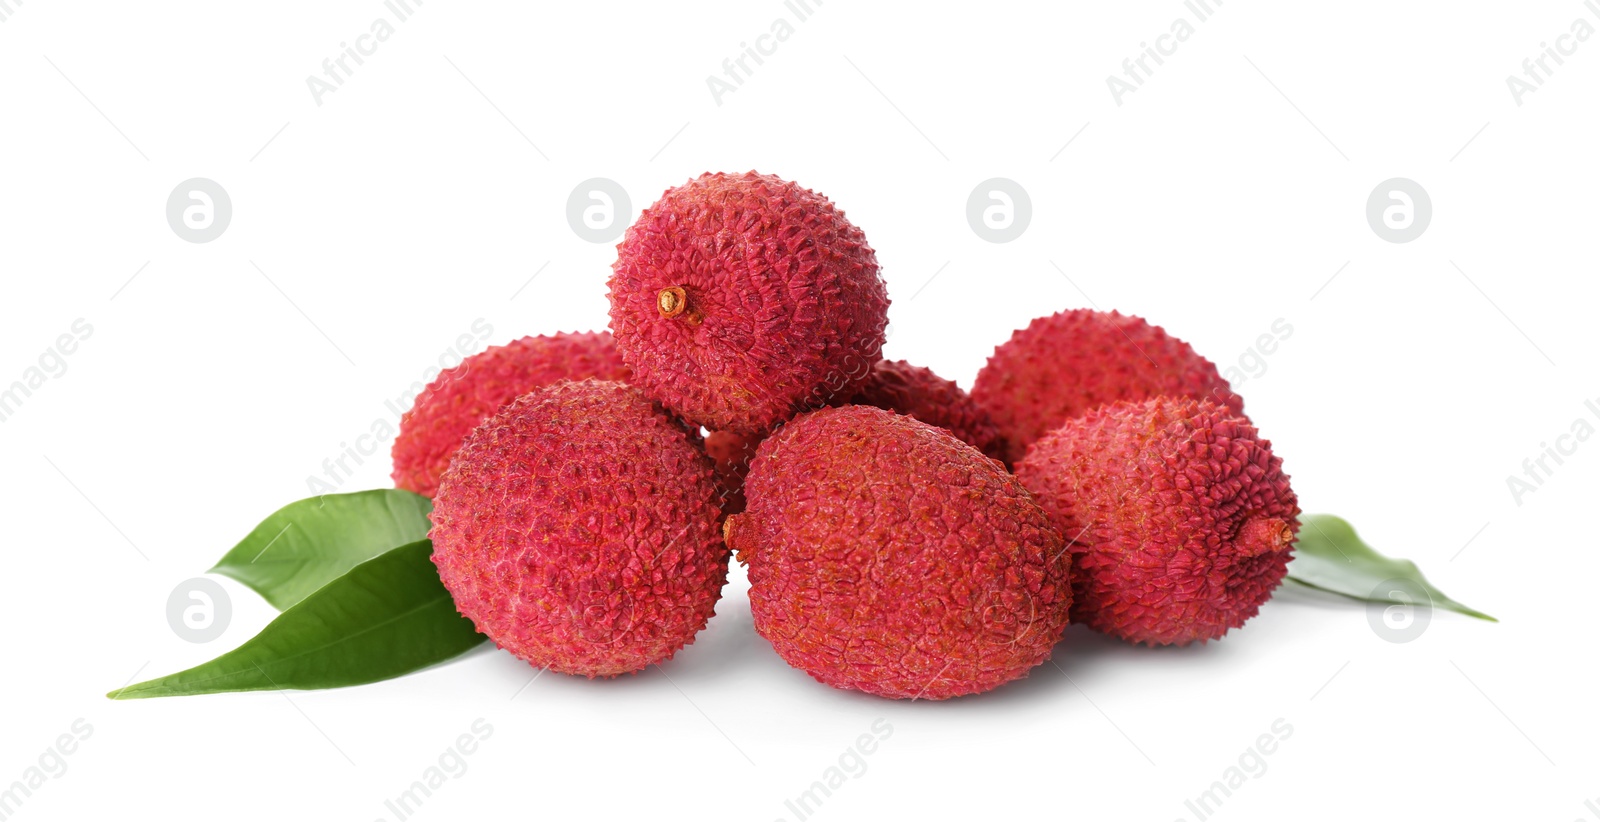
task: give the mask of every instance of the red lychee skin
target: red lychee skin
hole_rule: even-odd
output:
[[[746,483],[747,510],[724,523],[728,540],[748,569],[754,626],[788,663],[827,685],[893,698],[941,699],[987,691],[1021,676],[1047,659],[1067,623],[1071,592],[1064,540],[1032,497],[1002,466],[940,428],[870,406],[848,406],[811,412],[788,423],[761,443]]]
[[[710,463],[678,422],[640,392],[619,382],[563,381],[525,395],[482,424],[468,437],[442,480],[431,517],[435,564],[459,611],[498,646],[538,667],[594,678],[633,672],[670,658],[706,625],[727,576],[728,554],[718,531],[718,494]]]
[[[847,400],[848,404],[868,405],[906,415],[948,431],[992,458],[1003,458],[1003,445],[997,428],[987,412],[954,382],[940,377],[929,369],[911,365],[903,361],[880,360],[874,367],[872,373]]]
[[[685,419],[710,430],[762,434],[803,409],[821,406],[865,377],[882,353],[889,302],[874,253],[859,230],[826,197],[773,176],[750,172],[738,175],[709,173],[667,192],[626,231],[609,281],[611,329],[639,387]]]
[[[905,415],[946,430],[991,458],[1001,459],[1003,447],[998,431],[989,417],[955,382],[943,379],[929,369],[910,365],[903,361],[880,360],[873,368],[872,373],[854,389],[854,393],[835,401],[839,405],[867,405]],[[705,440],[706,451],[716,465],[717,476],[724,492],[723,513],[731,515],[745,510],[743,483],[762,437],[720,431],[711,433]]]
[[[1072,620],[1131,642],[1164,645],[1219,638],[1254,616],[1284,578],[1301,511],[1280,460],[1248,420],[1213,402],[1163,397],[1140,402],[1108,405],[1074,419],[1037,441],[1017,467],[1017,477],[1039,500],[1070,544],[1074,593]]]
[[[742,435],[724,431],[709,433],[704,440],[705,451],[712,460],[722,497],[722,509],[725,515],[737,514],[745,509],[746,503],[742,486],[762,437],[754,435]]]
[[[971,397],[991,415],[1005,442],[1005,461],[1014,465],[1037,438],[1068,420],[1110,402],[1141,400],[1163,395],[1208,399],[1243,415],[1243,402],[1220,375],[1215,365],[1195,352],[1190,345],[1137,317],[1080,308],[1038,318],[997,348],[975,380]]]
[[[403,415],[392,451],[393,467],[392,478],[397,487],[430,497],[436,493],[438,483],[464,438],[481,423],[520,395],[563,379],[626,380],[631,374],[622,361],[609,332],[585,332],[522,338],[502,346],[493,347],[465,359],[461,364],[440,374],[416,399],[412,408]]]

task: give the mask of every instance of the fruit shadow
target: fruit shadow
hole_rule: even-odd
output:
[[[691,645],[687,646],[670,660],[660,665],[661,672],[677,683],[690,686],[725,687],[731,684],[735,687],[749,686],[757,681],[768,682],[790,669],[767,641],[757,633],[747,598],[741,593],[728,595],[718,605],[717,614]]]
[[[1117,687],[1113,680],[1125,683],[1130,671],[1144,670],[1164,679],[1195,674],[1234,655],[1226,642],[1157,647],[1135,645],[1091,631],[1082,625],[1069,626],[1049,659],[1020,679],[989,692],[944,700],[914,699],[889,700],[860,692],[834,689],[789,666],[755,630],[747,604],[739,603],[739,609],[719,615],[719,631],[704,633],[698,642],[661,667],[676,685],[691,689],[725,686],[732,680],[739,688],[757,684],[765,691],[805,690],[810,698],[847,705],[874,705],[878,711],[976,711],[982,713],[1030,712],[1040,706],[1076,700],[1084,711],[1094,711],[1089,695]]]
[[[1047,660],[1022,678],[989,692],[945,700],[911,699],[889,700],[860,692],[834,689],[789,666],[756,631],[744,591],[729,591],[705,630],[671,659],[634,674],[595,680],[546,672],[530,680],[538,670],[487,643],[459,659],[490,667],[502,687],[535,691],[629,692],[675,689],[694,694],[713,693],[730,688],[743,692],[807,694],[806,698],[847,705],[874,705],[878,711],[911,712],[932,710],[1013,713],[1037,710],[1039,706],[1077,702],[1072,709],[1094,713],[1093,695],[1125,687],[1130,676],[1170,678],[1203,677],[1212,666],[1223,666],[1239,652],[1237,638],[1179,646],[1152,647],[1128,643],[1093,631],[1082,625],[1069,626]]]

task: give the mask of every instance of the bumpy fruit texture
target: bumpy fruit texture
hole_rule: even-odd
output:
[[[711,464],[681,425],[637,390],[617,382],[561,382],[521,397],[473,431],[441,482],[432,516],[435,563],[460,612],[497,645],[538,667],[594,678],[633,672],[667,659],[695,637],[711,616],[727,574],[727,551],[717,530],[718,500]]]
[[[611,329],[638,385],[680,416],[709,430],[761,434],[805,408],[821,406],[865,377],[881,355],[889,302],[875,256],[864,237],[826,197],[770,175],[749,174],[706,174],[666,193],[627,230],[609,281]]]
[[[987,414],[955,383],[940,377],[929,369],[913,366],[903,361],[880,360],[867,378],[858,384],[849,395],[836,398],[832,405],[866,405],[908,416],[945,430],[994,459],[1002,458],[1002,443],[997,430]],[[705,440],[706,451],[713,460],[724,494],[724,513],[731,515],[745,510],[743,483],[762,437],[722,431],[711,433]]]
[[[929,369],[911,365],[903,361],[880,360],[874,367],[872,373],[847,400],[847,404],[868,405],[906,415],[947,431],[991,457],[1003,458],[1003,446],[998,430],[987,412],[953,381],[943,379]]]
[[[826,684],[887,697],[941,699],[986,691],[1019,677],[1047,659],[1067,622],[1071,591],[1063,539],[1028,492],[996,462],[939,428],[866,405],[825,409],[798,417],[761,443],[746,483],[747,511],[725,521],[727,540],[747,566],[755,626],[786,661]]]
[[[1109,402],[1140,400],[1165,395],[1211,400],[1243,414],[1242,399],[1234,394],[1213,363],[1196,353],[1188,344],[1137,317],[1080,308],[1036,319],[997,348],[976,378],[971,397],[989,412],[1005,441],[1005,461],[1014,465],[1036,439],[1064,422]]]
[[[714,465],[715,473],[719,486],[724,514],[730,515],[742,512],[746,506],[743,484],[762,437],[752,435],[742,435],[724,431],[712,432],[705,438],[704,448]]]
[[[834,405],[866,405],[908,416],[947,431],[993,458],[1002,459],[1003,445],[997,429],[987,414],[955,382],[943,379],[929,369],[911,365],[903,361],[880,360],[867,378],[857,385],[852,394],[835,399]],[[712,433],[705,439],[705,449],[713,460],[724,495],[723,513],[735,514],[745,510],[743,483],[762,437],[721,431]]]
[[[630,376],[608,331],[526,337],[473,355],[454,368],[445,371],[418,395],[412,408],[403,415],[392,451],[393,467],[392,478],[397,487],[430,497],[436,493],[438,483],[464,439],[484,420],[521,395],[563,379],[625,380]]]
[[[1218,638],[1253,617],[1283,579],[1298,525],[1299,506],[1279,460],[1248,420],[1215,403],[1181,398],[1155,398],[1144,402],[1107,405],[1073,420],[1039,440],[1017,467],[1017,477],[1033,492],[1071,543],[1074,621],[1128,641],[1162,645]]]

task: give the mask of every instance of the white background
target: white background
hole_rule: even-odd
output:
[[[388,10],[379,3],[10,3],[0,30],[0,387],[20,377],[80,317],[94,333],[0,428],[7,563],[0,579],[5,635],[0,787],[19,777],[80,717],[94,732],[13,818],[375,819],[481,717],[494,733],[413,817],[797,819],[788,806],[881,719],[893,732],[814,813],[814,819],[1008,818],[1197,819],[1189,806],[1280,718],[1294,729],[1213,818],[1587,819],[1600,791],[1595,743],[1594,510],[1600,441],[1587,441],[1519,504],[1506,480],[1574,424],[1600,394],[1594,326],[1599,36],[1585,42],[1519,107],[1505,80],[1590,10],[1573,1],[1486,5],[1229,1],[1119,106],[1105,81],[1188,10],[1178,2],[954,6],[830,0],[803,23],[779,2],[550,5],[428,2],[319,106],[305,81]],[[1415,559],[1448,594],[1501,618],[1497,625],[1437,612],[1419,640],[1398,645],[1379,638],[1360,603],[1285,589],[1246,628],[1207,646],[1151,651],[1071,629],[1050,664],[997,693],[943,703],[887,701],[828,689],[785,665],[754,632],[738,569],[707,632],[662,670],[602,683],[547,675],[492,649],[397,681],[352,689],[110,703],[103,692],[204,661],[253,635],[272,611],[231,580],[232,627],[207,646],[185,643],[166,624],[165,601],[360,437],[481,318],[494,330],[464,354],[523,334],[604,328],[612,244],[581,241],[567,223],[566,198],[581,180],[610,177],[631,194],[630,220],[664,190],[704,171],[754,168],[798,181],[835,199],[876,247],[893,300],[889,351],[968,385],[994,346],[1034,316],[1088,304],[1149,317],[1228,369],[1281,317],[1294,331],[1237,389],[1285,462],[1306,510],[1346,515],[1380,551]],[[1382,179],[1413,178],[1432,195],[1433,222],[1417,241],[1392,245],[1367,226],[1364,203]],[[985,243],[966,224],[966,197],[989,177],[1013,178],[1032,196],[1032,225],[1014,243]],[[180,180],[217,180],[233,198],[233,223],[217,241],[192,245],[167,226],[164,203]],[[719,106],[705,81],[782,16],[796,31]],[[387,442],[339,490],[388,485]]]

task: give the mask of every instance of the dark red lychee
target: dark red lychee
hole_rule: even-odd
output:
[[[905,361],[881,360],[875,365],[871,374],[845,402],[849,404],[868,405],[906,415],[948,431],[985,454],[998,459],[1003,457],[1003,449],[998,430],[987,412],[954,382],[940,377],[929,369],[911,365]]]
[[[1073,621],[1130,641],[1162,646],[1217,638],[1254,616],[1284,578],[1298,526],[1299,506],[1278,458],[1248,420],[1209,400],[1163,398],[1106,405],[1074,419],[1037,441],[1017,467],[1017,477],[1037,497],[1070,544],[1074,590]]]
[[[1036,439],[1062,423],[1106,403],[1139,400],[1166,395],[1210,400],[1243,414],[1242,399],[1234,394],[1213,363],[1198,355],[1190,345],[1137,317],[1081,308],[1038,318],[997,348],[975,380],[971,397],[991,415],[1005,442],[1006,462],[1014,465]]]
[[[412,408],[404,414],[392,449],[393,479],[397,487],[431,497],[460,444],[477,425],[522,394],[564,379],[626,380],[629,374],[608,332],[588,332],[525,337],[466,358],[461,364],[442,373],[416,397]]]
[[[435,564],[459,611],[496,644],[537,667],[594,678],[616,676],[666,660],[694,638],[712,615],[727,573],[727,553],[718,530],[718,493],[710,462],[680,423],[640,392],[619,382],[561,382],[522,396],[478,427],[466,440],[440,484],[432,515]]]
[[[761,434],[803,409],[821,406],[866,377],[881,354],[889,304],[876,259],[863,234],[825,196],[773,176],[751,173],[706,175],[668,191],[627,230],[610,278],[611,327],[624,360],[634,369],[634,382],[681,417],[708,430]]]
[[[726,540],[748,567],[751,605],[756,628],[787,662],[828,685],[889,697],[940,699],[986,691],[1017,678],[1048,658],[1067,621],[1070,590],[1064,540],[1035,500],[1004,467],[942,429],[870,406],[849,406],[812,412],[791,421],[761,443],[746,482],[747,510],[725,521]]]

